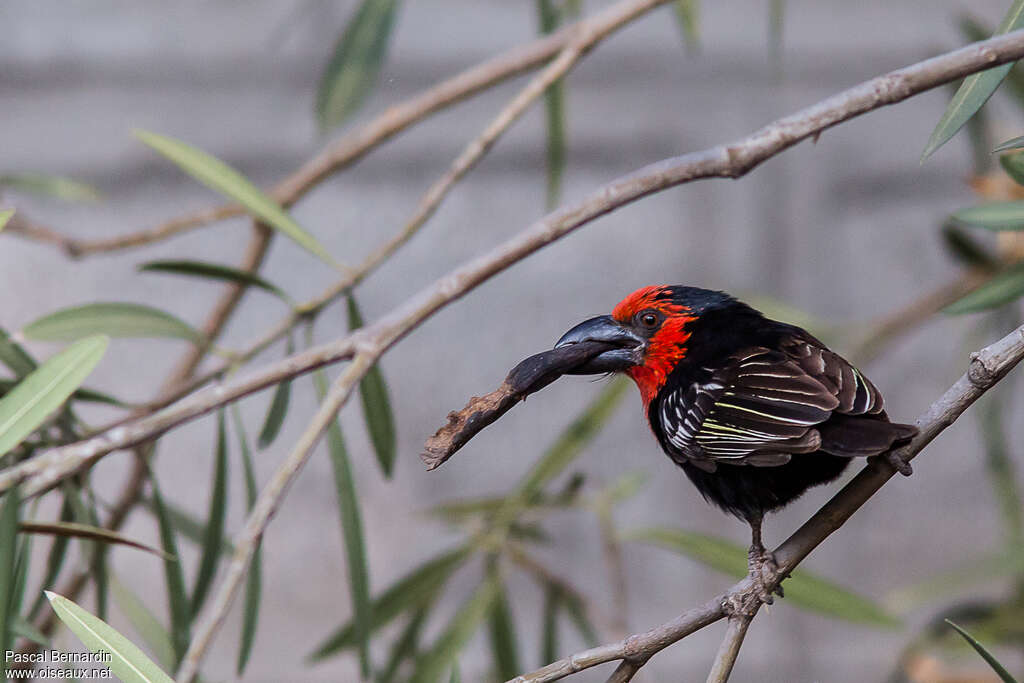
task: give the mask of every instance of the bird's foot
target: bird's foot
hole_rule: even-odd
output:
[[[768,588],[777,581],[779,571],[773,554],[762,546],[755,546],[750,547],[748,554],[748,574],[754,581],[757,598],[764,604],[771,605],[774,601],[772,593],[776,593],[780,597],[785,597],[781,584],[775,586],[774,591]]]
[[[911,476],[913,472],[911,465],[906,459],[904,454],[900,451],[904,449],[899,449],[889,452],[883,457],[895,468],[897,472],[904,476]]]

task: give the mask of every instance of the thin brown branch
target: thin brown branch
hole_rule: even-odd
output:
[[[733,612],[750,616],[759,608],[758,589],[749,577],[732,586],[730,590],[660,626],[613,643],[586,650],[514,679],[511,683],[549,683],[594,666],[617,660],[635,660],[651,656],[688,635],[727,616],[727,605]],[[1024,358],[1024,325],[1000,340],[972,355],[966,372],[915,422],[921,432],[911,442],[894,453],[908,461],[919,453],[986,391],[997,383]],[[897,472],[885,458],[872,458],[863,470],[773,552],[779,570],[765,587],[772,591],[815,548],[837,529]]]
[[[749,615],[741,615],[737,614],[729,618],[726,632],[706,681],[710,683],[726,683],[730,676],[747,631],[753,617]]]
[[[578,27],[574,23],[555,33],[513,48],[433,86],[402,103],[390,107],[365,125],[339,138],[270,190],[270,195],[284,206],[290,206],[332,174],[353,164],[379,145],[427,117],[502,82],[539,66],[553,57],[569,42]],[[91,240],[78,240],[66,237],[53,230],[17,230],[20,235],[59,246],[73,256],[80,257],[151,244],[213,223],[245,214],[245,209],[236,203],[207,208],[177,217],[151,228],[110,238]]]
[[[52,228],[41,224],[29,219],[19,209],[10,219],[4,228],[3,232],[17,235],[38,242],[52,244],[66,250],[71,240]]]
[[[606,683],[627,683],[632,680],[642,667],[644,662],[633,660],[623,660],[606,681]]]
[[[445,306],[536,251],[601,216],[658,191],[703,178],[740,177],[765,160],[826,129],[844,121],[984,69],[1024,57],[1024,31],[1016,31],[921,62],[865,82],[799,112],[783,118],[736,142],[662,161],[603,186],[578,203],[557,210],[485,254],[453,270],[373,324],[332,343],[291,356],[223,386],[206,389],[151,416],[123,424],[82,442],[51,450],[0,473],[0,492],[30,478],[26,491],[37,493],[110,452],[152,438],[179,424],[253,392],[328,364],[352,357],[357,348],[383,352]]]

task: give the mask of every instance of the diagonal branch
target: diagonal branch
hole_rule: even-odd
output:
[[[690,634],[726,616],[726,605],[741,605],[747,609],[740,610],[750,615],[759,607],[757,588],[749,577],[732,586],[728,592],[682,614],[669,622],[643,633],[632,635],[616,643],[604,645],[581,652],[514,679],[511,683],[549,683],[594,666],[614,661],[642,661]],[[911,443],[893,453],[910,461],[987,390],[998,382],[1024,358],[1024,325],[1000,340],[971,355],[968,369],[916,422],[920,432]],[[773,552],[779,571],[766,587],[772,591],[815,548],[837,529],[897,472],[884,458],[872,458],[863,470]],[[740,635],[730,637],[742,641]],[[722,656],[723,663],[730,654]]]
[[[1024,29],[977,43],[870,80],[798,112],[778,120],[747,137],[725,145],[661,161],[604,185],[578,203],[557,210],[485,254],[451,271],[375,323],[334,342],[273,363],[238,380],[204,390],[153,415],[119,425],[85,441],[52,450],[0,472],[0,494],[18,482],[29,480],[25,493],[37,493],[113,451],[150,439],[177,425],[275,383],[352,356],[358,346],[386,350],[442,308],[543,247],[603,215],[653,193],[702,178],[740,177],[767,159],[839,123],[970,74],[1024,57]]]
[[[707,683],[726,683],[731,673],[749,626],[753,618],[751,615],[737,614],[729,618],[726,634],[721,644],[707,679]]]

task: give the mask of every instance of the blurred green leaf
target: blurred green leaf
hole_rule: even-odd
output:
[[[958,130],[981,108],[998,87],[1014,65],[1010,63],[966,77],[951,101],[930,137],[921,156],[922,162],[955,135]],[[994,34],[1002,34],[1021,28],[1024,24],[1024,0],[1015,0]]]
[[[190,607],[192,616],[197,615],[203,604],[220,560],[226,518],[228,467],[227,440],[224,409],[219,409],[217,415],[217,423],[214,468],[207,519],[205,526],[199,567],[197,571]]]
[[[41,425],[81,385],[103,356],[109,340],[102,336],[93,336],[78,342],[54,356],[28,375],[15,387],[0,399],[0,455],[7,453]]]
[[[264,449],[270,446],[276,438],[285,420],[289,406],[291,390],[291,380],[279,382],[276,387],[257,441],[259,448]]]
[[[942,237],[947,250],[959,261],[967,266],[986,269],[996,269],[999,260],[982,244],[960,227],[948,223],[942,227]]]
[[[201,333],[171,314],[146,305],[116,302],[112,303],[96,303],[62,309],[38,319],[27,325],[22,331],[26,338],[44,341],[72,341],[89,335],[102,334],[122,338],[179,338],[198,343],[203,339]]]
[[[45,648],[51,648],[52,641],[45,634],[38,630],[35,626],[18,615],[14,615],[14,620],[11,626],[11,630],[12,636],[25,638],[28,640]]]
[[[18,509],[21,502],[19,489],[16,485],[3,495],[0,507],[0,653],[12,650],[13,641],[12,628],[16,612],[13,606],[16,580],[16,539],[18,524]],[[0,673],[6,673],[6,656],[0,664]]]
[[[991,667],[1004,683],[1016,683],[1015,680],[996,658],[991,655],[983,645],[979,642],[970,634],[955,623],[948,619],[944,620],[961,635]]]
[[[283,234],[315,256],[337,270],[342,268],[317,239],[303,228],[272,198],[263,192],[238,171],[216,158],[197,148],[175,139],[147,131],[136,131],[136,136],[143,142],[178,165],[185,172],[208,187],[238,202],[252,215]]]
[[[574,420],[525,476],[518,489],[521,496],[527,498],[537,493],[552,479],[565,470],[572,461],[599,432],[618,406],[629,387],[629,382],[624,378],[618,377],[611,380],[588,406],[581,415]]]
[[[985,26],[969,16],[962,16],[959,21],[959,28],[968,42],[977,42],[988,39],[994,34],[990,26]],[[1015,62],[1005,81],[1005,89],[1007,93],[1017,100],[1019,105],[1024,105],[1024,73],[1019,62]]]
[[[9,209],[0,211],[0,232],[2,232],[8,222],[15,213],[15,209]]]
[[[560,78],[545,90],[546,133],[547,137],[546,155],[547,181],[547,205],[549,209],[558,205],[566,161],[565,78]],[[543,34],[551,34],[561,23],[560,13],[552,0],[537,0],[537,5],[540,29]]]
[[[69,541],[68,536],[57,536],[52,543],[47,556],[46,573],[39,586],[44,590],[52,587],[63,566]],[[61,506],[59,522],[67,522],[72,520],[72,510],[69,502],[65,496]],[[37,598],[29,610],[29,614],[33,619],[46,601],[45,594],[40,590]]]
[[[600,641],[596,630],[591,622],[585,605],[575,596],[563,592],[563,598],[567,613],[581,637],[588,647],[596,647]]]
[[[369,640],[373,619],[364,536],[356,486],[339,421],[336,416],[327,429],[327,442],[333,470],[343,539],[345,545],[351,597],[353,605],[353,615],[354,633],[359,649],[361,671],[364,679],[369,678],[371,667]],[[326,374],[322,371],[315,371],[313,378],[319,399],[323,401],[328,391]]]
[[[32,173],[0,175],[0,187],[66,201],[80,202],[85,201],[95,201],[101,198],[99,191],[87,184],[66,177]]]
[[[0,362],[2,362],[15,373],[15,376],[20,379],[28,374],[38,366],[33,358],[16,342],[12,340],[6,331],[0,328]]]
[[[999,158],[1000,164],[1007,174],[1019,185],[1024,185],[1024,152],[1003,154]]]
[[[386,667],[376,676],[376,683],[393,683],[399,668],[403,662],[409,659],[415,659],[418,653],[420,637],[429,611],[430,603],[428,602],[413,613],[400,635],[391,646]]]
[[[371,627],[374,631],[387,624],[403,613],[417,608],[437,595],[451,576],[471,554],[471,547],[467,545],[440,555],[413,570],[394,583],[382,594],[372,602],[372,620]],[[357,644],[354,625],[348,621],[322,642],[310,656],[310,660],[320,660]]]
[[[154,663],[136,646],[106,623],[83,609],[74,602],[47,590],[47,595],[54,610],[63,623],[94,653],[109,653],[112,659],[107,665],[113,674],[126,683],[172,683],[172,679]]]
[[[544,601],[542,623],[541,648],[541,666],[554,661],[558,658],[558,626],[557,619],[559,607],[562,601],[561,597],[562,593],[559,587],[549,582],[544,591]]]
[[[700,7],[699,0],[677,0],[673,3],[676,19],[688,53],[694,53],[700,50],[700,38],[699,23]]]
[[[164,550],[172,559],[165,559],[165,579],[170,616],[170,629],[174,653],[174,669],[179,665],[190,641],[191,613],[182,566],[180,562],[174,532],[154,475],[151,471],[149,478],[154,509],[157,517],[162,546]]]
[[[279,287],[253,272],[239,269],[225,265],[200,261],[182,260],[161,260],[144,263],[137,268],[141,272],[154,272],[174,274],[208,279],[220,282],[229,282],[237,284],[257,287],[274,295],[290,305],[294,303],[290,296]]]
[[[991,151],[994,153],[1013,150],[1024,148],[1024,136],[1019,136],[1008,140],[1000,144]]]
[[[994,497],[1000,511],[1005,535],[1005,548],[1024,548],[1024,506],[1021,493],[1017,483],[1017,473],[1012,454],[1006,415],[1014,415],[1010,393],[1001,387],[993,387],[979,403],[974,412],[979,419],[985,454],[985,463]]]
[[[163,501],[164,512],[167,516],[172,529],[186,539],[195,544],[201,546],[204,540],[205,525],[189,512],[168,501]],[[157,518],[159,518],[154,500],[150,497],[142,498],[142,505]],[[229,555],[234,553],[235,548],[226,535],[222,540],[221,553]]]
[[[379,464],[386,477],[391,478],[396,454],[396,437],[393,413],[388,393],[388,389],[379,365],[375,363],[360,382],[359,390],[367,427]],[[363,326],[363,319],[354,296],[350,293],[347,298],[348,310],[348,321],[350,330],[355,330]]]
[[[779,60],[783,49],[784,24],[785,20],[785,0],[769,0],[768,37],[770,52],[775,60]]]
[[[349,21],[334,48],[330,59],[321,78],[316,97],[316,112],[321,129],[326,130],[338,125],[359,109],[374,85],[387,52],[397,10],[399,4],[397,0],[364,0]]]
[[[169,670],[175,666],[175,655],[170,635],[164,627],[138,596],[116,578],[112,576],[111,584],[114,601],[120,611],[126,618],[142,641],[147,645],[162,667]]]
[[[496,585],[496,595],[492,603],[489,615],[489,632],[493,661],[501,680],[509,680],[514,678],[520,673],[518,646],[512,611],[509,605],[505,587],[497,575],[491,577]]]
[[[243,606],[243,623],[236,669],[236,674],[240,677],[243,673],[250,657],[257,627],[261,599],[262,573],[262,539],[256,546],[247,576]],[[236,403],[231,406],[233,421],[239,445],[245,477],[247,509],[250,513],[258,496],[258,490],[251,451],[239,411]]]
[[[951,214],[951,219],[961,223],[972,225],[998,231],[1015,231],[1024,230],[1024,200],[991,202],[959,210]]]
[[[19,527],[22,532],[34,534],[43,534],[71,538],[78,538],[118,545],[123,545],[139,549],[148,552],[164,559],[168,559],[162,550],[142,543],[105,528],[91,525],[72,522],[36,522],[22,522]]]
[[[798,607],[855,623],[890,628],[900,626],[900,620],[869,599],[803,570],[795,570],[784,585],[786,594],[785,603]],[[702,534],[677,529],[661,528],[651,528],[633,531],[625,535],[623,539],[654,544],[686,556],[725,574],[740,578],[748,574],[748,548],[727,540]]]
[[[461,683],[461,675],[459,665],[457,659],[452,665],[449,679],[449,683]]]
[[[1024,294],[1024,264],[1018,264],[994,276],[984,284],[945,308],[943,312],[954,315],[982,311],[997,307],[1015,300]]]
[[[492,577],[483,581],[469,599],[463,604],[437,639],[432,648],[421,657],[412,678],[417,683],[432,683],[439,681],[471,638],[478,630],[487,616],[498,594],[498,582]]]

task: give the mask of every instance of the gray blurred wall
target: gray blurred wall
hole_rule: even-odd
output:
[[[956,269],[942,250],[936,231],[946,212],[971,202],[969,149],[962,135],[921,166],[919,152],[949,97],[940,90],[855,120],[785,153],[739,181],[707,181],[659,194],[602,219],[495,278],[429,320],[383,360],[398,420],[400,455],[393,481],[381,480],[354,405],[342,419],[358,476],[375,591],[457,538],[422,511],[439,500],[504,492],[599,388],[583,379],[560,381],[489,429],[440,471],[427,474],[416,456],[423,438],[470,395],[491,389],[520,358],[548,346],[572,323],[609,308],[640,284],[675,282],[774,296],[826,320],[850,323],[885,314],[954,276]],[[265,185],[280,179],[323,145],[312,116],[313,91],[325,58],[354,2],[172,2],[7,0],[0,5],[0,170],[67,174],[96,184],[106,201],[81,206],[17,197],[26,214],[80,237],[100,237],[143,228],[217,199],[132,138],[133,127],[174,135],[210,151]],[[768,58],[766,1],[702,2],[702,53],[686,56],[670,10],[661,9],[603,43],[568,79],[569,157],[564,198],[568,202],[610,179],[657,159],[731,140],[857,82],[959,44],[954,19],[967,10],[995,26],[1007,1],[788,2],[781,64]],[[894,481],[809,559],[807,566],[875,599],[995,545],[999,529],[979,453],[977,423],[965,418],[940,438],[909,480]],[[264,610],[247,681],[354,681],[355,664],[344,657],[302,669],[309,647],[351,614],[329,462],[319,453],[299,479],[265,537]],[[424,231],[359,289],[364,312],[372,320],[444,272],[525,226],[544,213],[544,122],[537,106],[451,194]],[[157,258],[197,258],[235,263],[248,236],[247,221],[235,220],[149,248],[70,263],[51,248],[7,237],[0,241],[0,324],[14,330],[44,311],[97,299],[154,303],[198,324],[218,294],[217,287],[133,271],[137,264]],[[418,197],[523,82],[519,80],[434,117],[328,181],[294,211],[340,258],[355,264],[408,218]],[[453,73],[536,34],[533,3],[447,0],[404,4],[378,89],[355,123]],[[752,627],[734,681],[881,681],[911,631],[881,632],[798,611],[782,602]],[[635,470],[648,476],[645,492],[620,510],[621,526],[670,525],[747,541],[746,527],[706,506],[651,439],[634,395],[577,463],[595,485]],[[865,369],[883,391],[893,417],[911,420],[962,372],[971,318],[930,322]],[[629,627],[644,630],[726,588],[732,581],[668,552],[629,545]],[[205,510],[213,425],[206,420],[184,426],[162,441],[157,468],[167,495],[197,513]],[[172,341],[115,341],[91,383],[134,399],[148,399],[184,349]],[[594,520],[580,513],[556,516],[545,560],[608,608],[607,581]],[[645,671],[647,681],[701,680],[723,630],[718,624],[655,657]],[[332,273],[279,239],[264,272],[301,300],[323,290]],[[119,577],[163,614],[163,569],[147,555],[118,550],[114,564]],[[226,334],[226,345],[243,345],[283,315],[280,303],[257,292],[250,294]],[[300,379],[285,432],[257,463],[264,482],[315,410],[308,379]],[[511,583],[528,663],[537,664],[539,594],[521,575]],[[837,487],[816,490],[766,524],[767,539],[780,542]],[[208,659],[211,680],[232,678],[240,621],[235,611]],[[96,474],[110,498],[131,461],[122,453],[103,460]],[[480,638],[461,662],[467,681],[484,676],[487,644]],[[254,436],[269,398],[266,392],[241,404]],[[320,340],[344,333],[342,315],[333,308],[317,327]],[[1015,111],[995,105],[1004,138],[1021,133]],[[138,513],[125,532],[155,541],[155,523]],[[236,475],[229,529],[237,531],[243,517],[241,479]],[[447,611],[475,585],[468,573],[448,594]],[[929,616],[925,608],[909,615],[912,626]],[[605,669],[576,679],[604,680]],[[581,645],[566,635],[563,650]],[[33,345],[44,356],[56,347]]]

